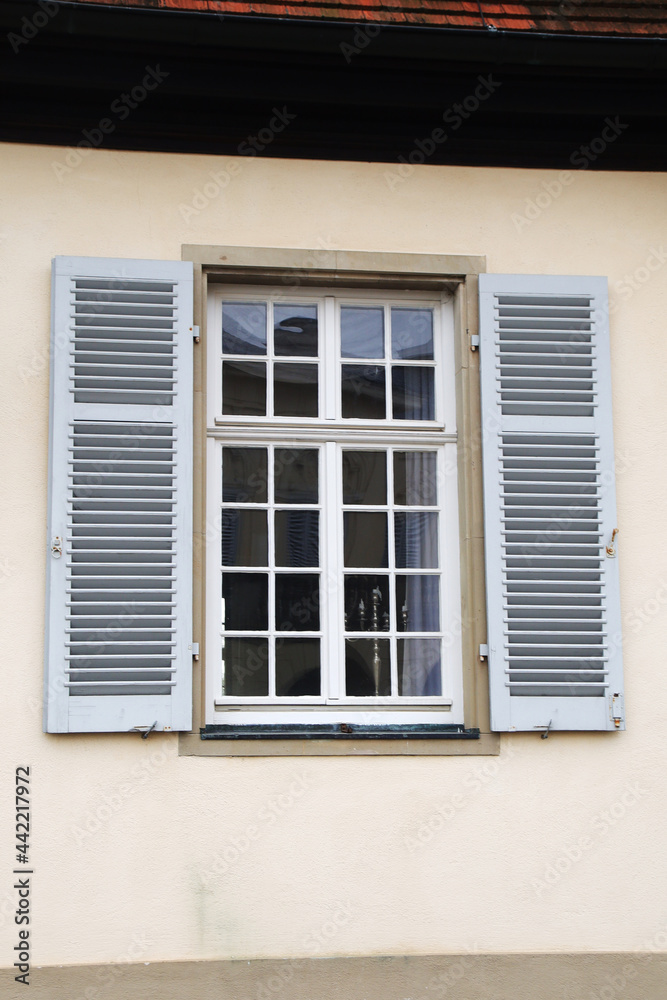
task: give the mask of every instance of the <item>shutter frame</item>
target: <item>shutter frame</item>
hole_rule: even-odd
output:
[[[189,262],[73,257],[58,257],[53,260],[50,383],[44,718],[45,732],[121,732],[151,726],[160,731],[190,730],[192,714],[192,387],[193,266]],[[61,539],[62,556],[53,557],[53,538]],[[160,447],[133,455],[149,439]],[[150,607],[148,586],[156,588]]]
[[[608,558],[605,550],[616,524],[607,280],[601,277],[482,274],[480,278],[480,347],[486,579],[491,725],[493,731],[624,730],[622,660],[618,557]],[[501,368],[501,322],[514,328],[522,324],[500,317],[524,309],[515,302],[522,297],[565,312],[579,313],[572,300],[589,298],[592,332],[590,352],[586,331],[578,334],[568,343],[549,348],[537,345],[552,334],[540,332],[532,304],[534,331],[520,330],[518,343],[534,336],[534,352],[556,351],[538,363],[568,366],[565,374],[556,367],[548,369],[561,383],[539,372],[534,354],[511,355],[525,348],[506,344],[517,335],[504,331]],[[554,621],[557,611],[544,605],[541,637],[516,618],[540,615],[527,606],[540,600],[553,605],[571,603],[560,623]],[[592,523],[591,510],[599,517],[599,555],[589,559],[592,550],[579,542]],[[552,681],[562,669],[566,684],[551,686],[544,680],[531,686],[536,664],[547,670]],[[558,492],[580,495],[570,501],[581,506],[582,513],[562,517],[566,503],[557,499]],[[601,661],[608,672],[602,696],[584,696],[584,691],[599,691],[597,666]],[[556,655],[564,651],[566,642],[581,642],[578,652],[556,667]],[[540,542],[538,529],[523,535],[523,528],[537,529],[540,517],[550,526]],[[594,439],[596,459],[588,462],[577,456],[592,454],[584,444]],[[516,593],[520,591],[554,591],[545,598]],[[544,454],[549,450],[560,458],[534,460],[526,456]],[[548,585],[513,583],[512,580],[549,580]],[[591,621],[573,622],[574,615],[602,622],[599,631]],[[554,340],[568,341],[568,331],[562,326]],[[594,606],[597,578],[600,582],[600,604]],[[499,296],[515,299],[510,305],[499,304]],[[550,491],[553,500],[541,498],[539,491]],[[591,386],[595,396],[579,389],[580,385]],[[577,374],[572,366],[579,366],[578,381],[564,377]],[[553,504],[554,521],[548,521],[549,504]],[[545,486],[556,481],[556,464],[562,484]],[[571,555],[569,567],[561,554],[566,551]],[[525,673],[510,672],[511,666],[525,669]],[[522,489],[529,493],[521,509]],[[570,352],[582,353],[572,362]],[[553,328],[558,322],[541,319]],[[576,680],[589,682],[588,690]],[[569,298],[570,306],[558,305]]]

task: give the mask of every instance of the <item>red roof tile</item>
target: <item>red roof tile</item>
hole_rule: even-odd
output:
[[[253,3],[246,0],[78,0],[100,4],[133,7],[175,9],[212,12],[232,16],[242,15],[323,20],[424,25],[485,30],[489,28],[527,32],[629,36],[667,36],[667,0],[625,0],[611,4],[605,0],[535,0],[529,3],[501,3],[496,0],[374,0],[293,0],[288,6],[280,0],[259,0]]]

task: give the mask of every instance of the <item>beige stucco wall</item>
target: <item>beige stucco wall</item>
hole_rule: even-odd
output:
[[[223,191],[188,205],[229,158],[95,151],[67,173],[61,149],[12,145],[2,148],[0,270],[2,286],[0,598],[2,617],[1,805],[0,964],[11,964],[15,894],[10,885],[13,768],[28,763],[33,770],[34,960],[39,964],[222,958],[533,951],[667,949],[666,673],[663,661],[667,585],[666,448],[667,404],[667,270],[660,255],[667,230],[666,175],[576,172],[558,195],[557,172],[421,166],[399,184],[382,165],[235,158],[239,169]],[[55,254],[179,258],[183,242],[486,255],[490,272],[607,274],[615,307],[611,322],[623,612],[626,626],[627,733],[504,737],[500,757],[179,758],[176,736],[44,736],[41,731],[42,631],[44,585],[50,260]],[[520,220],[529,199],[533,221]]]

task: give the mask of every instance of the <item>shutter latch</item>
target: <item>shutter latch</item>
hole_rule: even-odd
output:
[[[617,527],[612,530],[611,538],[609,543],[606,547],[606,556],[613,559],[616,555],[615,540],[620,530]]]
[[[611,718],[614,723],[615,728],[619,728],[624,718],[623,703],[622,695],[615,693],[611,699]]]
[[[51,546],[51,553],[54,558],[60,558],[62,555],[62,540],[60,536],[56,536],[52,539]]]

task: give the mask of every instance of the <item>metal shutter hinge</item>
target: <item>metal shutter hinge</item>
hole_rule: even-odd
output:
[[[199,661],[199,643],[191,643],[189,647],[192,652],[192,656],[195,661]]]
[[[480,660],[488,659],[489,652],[489,648],[488,644],[480,644],[479,649],[479,656]]]
[[[614,528],[612,532],[610,541],[606,548],[606,553],[607,557],[612,558],[616,557],[615,539],[619,532],[619,528]]]
[[[621,723],[624,721],[624,712],[623,699],[620,694],[614,694],[611,699],[611,718],[616,728],[620,728]]]
[[[51,546],[51,553],[54,558],[60,558],[62,555],[62,540],[60,536],[56,536],[52,539]]]
[[[198,325],[194,325],[192,328],[194,343],[200,343],[200,329]]]
[[[470,350],[474,351],[478,350],[480,345],[480,338],[478,334],[470,335]]]

